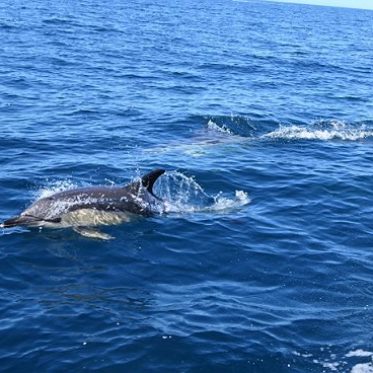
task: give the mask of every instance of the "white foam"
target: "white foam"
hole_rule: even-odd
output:
[[[213,131],[222,133],[230,135],[234,135],[234,134],[227,126],[223,124],[224,125],[219,125],[210,119],[208,123],[207,124],[208,129]]]
[[[294,125],[285,126],[280,124],[279,128],[262,136],[265,138],[282,139],[291,140],[297,139],[302,140],[319,140],[326,141],[335,139],[349,141],[355,141],[371,137],[373,137],[373,130],[366,128],[366,126],[362,125],[358,127],[349,126],[342,122],[338,121],[331,121],[326,128],[320,128],[320,125],[312,125],[308,127],[304,126]]]
[[[236,190],[235,193],[235,197],[231,198],[224,196],[220,194],[214,197],[215,201],[215,202],[209,209],[209,210],[216,211],[220,211],[237,208],[241,207],[250,203],[251,201],[248,195],[248,193],[241,190]]]
[[[356,365],[351,369],[351,373],[373,373],[373,367],[372,363],[361,363]]]
[[[373,352],[369,351],[366,351],[361,349],[356,349],[358,350],[350,351],[346,354],[346,357],[369,357],[373,356]]]
[[[323,367],[331,370],[332,371],[337,371],[338,368],[340,364],[339,362],[332,362],[334,363],[327,362],[323,362],[322,365]]]

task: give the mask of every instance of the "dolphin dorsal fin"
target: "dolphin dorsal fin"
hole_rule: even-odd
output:
[[[134,194],[138,194],[141,189],[144,188],[151,194],[155,197],[156,197],[153,193],[153,186],[158,177],[162,175],[165,171],[164,169],[155,169],[147,174],[143,176],[142,176],[140,180],[138,179],[131,183],[124,186],[124,188]]]
[[[165,170],[163,169],[156,169],[143,176],[141,179],[142,186],[147,189],[148,192],[153,195],[153,186],[155,182],[161,175],[165,173]]]

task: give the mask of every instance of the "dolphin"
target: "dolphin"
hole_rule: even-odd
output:
[[[165,171],[164,169],[155,169],[141,178],[123,186],[102,186],[73,189],[57,193],[38,200],[26,209],[18,216],[6,220],[3,224],[4,228],[19,226],[57,228],[66,228],[70,227],[83,236],[104,239],[114,238],[95,229],[98,225],[111,225],[129,221],[133,215],[150,216],[154,214],[156,206],[159,206],[160,198],[154,195],[153,186],[156,181]]]

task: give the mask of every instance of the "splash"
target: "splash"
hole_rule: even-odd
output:
[[[239,138],[249,138],[256,137],[258,130],[257,125],[260,125],[260,129],[267,124],[260,120],[253,120],[245,116],[231,114],[230,116],[211,116],[204,119],[208,120],[207,125],[208,130],[217,134],[227,135],[232,137]]]
[[[38,191],[36,195],[37,199],[45,198],[50,196],[56,193],[62,192],[68,190],[74,189],[80,187],[80,186],[70,180],[60,180],[58,181],[52,182],[50,185],[43,187],[39,190]]]
[[[224,124],[218,125],[217,123],[210,119],[207,124],[208,129],[212,131],[223,133],[223,134],[234,135],[234,133]]]
[[[328,122],[322,122],[316,123],[307,127],[306,126],[292,125],[286,126],[282,125],[276,130],[263,135],[262,138],[282,139],[289,140],[318,140],[325,141],[337,139],[337,140],[354,141],[365,139],[373,136],[373,130],[368,128],[364,125],[360,125],[359,127],[349,125],[343,122],[337,121],[332,121]]]
[[[164,202],[164,212],[179,213],[204,212],[218,212],[241,207],[250,203],[250,199],[247,193],[243,191],[236,191],[234,196],[229,196],[219,193],[214,196],[207,194],[201,186],[195,181],[193,177],[189,177],[177,171],[167,173],[161,177],[155,187],[155,194],[161,198]]]

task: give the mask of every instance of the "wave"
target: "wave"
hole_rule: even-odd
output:
[[[320,122],[309,126],[289,125],[280,125],[278,129],[263,135],[262,138],[293,140],[322,140],[320,141],[334,140],[355,141],[373,137],[373,130],[364,125],[357,126],[349,125],[343,122],[337,121],[332,121],[328,122]]]
[[[223,135],[248,138],[269,139],[298,140],[315,140],[326,141],[333,140],[356,141],[373,137],[373,128],[372,123],[368,122],[347,123],[339,120],[330,120],[318,121],[307,124],[281,124],[275,121],[260,119],[250,119],[243,116],[217,116],[217,117],[207,117],[207,129]]]
[[[195,116],[190,118],[190,123],[199,123],[199,129],[196,130],[196,136],[176,141],[175,140],[153,147],[147,147],[142,150],[143,154],[163,154],[171,153],[184,154],[196,158],[205,156],[213,151],[214,148],[229,144],[243,144],[249,141],[269,141],[273,140],[296,141],[333,141],[337,140],[348,141],[362,141],[373,137],[373,121],[349,123],[337,120],[327,120],[308,123],[282,124],[278,121],[253,116],[251,119],[244,116]]]

